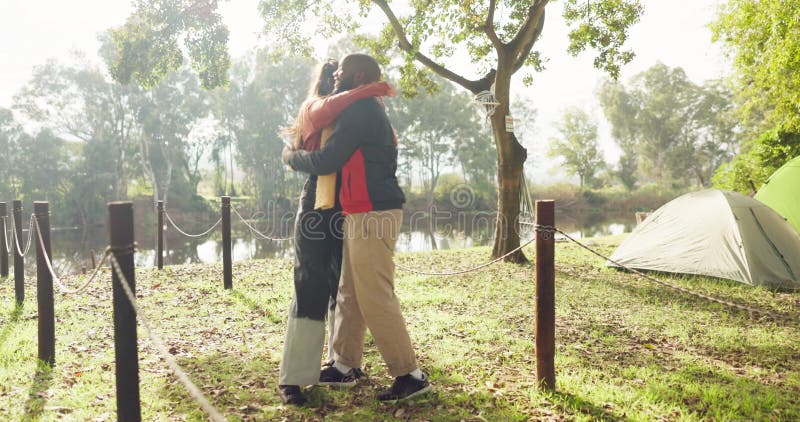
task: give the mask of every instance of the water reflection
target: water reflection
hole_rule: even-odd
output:
[[[396,246],[399,252],[413,252],[464,248],[492,245],[495,222],[485,214],[476,214],[447,221],[421,218],[415,221],[405,220]],[[103,226],[83,229],[52,230],[51,239],[55,270],[58,275],[74,274],[89,271],[98,260],[108,243],[108,232]],[[217,230],[203,238],[188,238],[169,227],[165,231],[166,254],[165,265],[220,262],[222,254],[221,232]],[[572,215],[564,213],[556,213],[557,226],[571,236],[581,238],[620,234],[630,232],[635,225],[634,216],[593,214],[585,215]],[[234,261],[269,258],[291,258],[293,254],[293,243],[289,240],[278,241],[264,240],[238,221],[234,221],[232,236],[232,256]],[[138,267],[150,267],[155,265],[155,229],[151,227],[136,227],[136,235],[138,246],[135,262]],[[214,222],[195,222],[181,228],[191,233],[199,233],[211,226]],[[254,226],[260,231],[281,237],[290,237],[290,232],[273,232],[268,222],[260,222]],[[25,258],[28,277],[35,277],[35,247]],[[533,237],[533,226],[524,226],[521,236],[524,241]],[[26,229],[22,241],[28,237]]]

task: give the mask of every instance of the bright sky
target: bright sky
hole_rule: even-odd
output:
[[[529,156],[526,168],[536,176],[537,182],[544,183],[553,176],[558,176],[546,155],[547,141],[558,134],[555,127],[564,109],[570,106],[578,106],[590,112],[600,125],[600,142],[608,161],[616,162],[620,153],[609,137],[610,129],[606,123],[595,92],[605,75],[593,68],[592,62],[594,57],[591,52],[586,52],[575,58],[566,53],[568,41],[566,24],[559,13],[549,13],[537,48],[550,59],[544,72],[537,74],[533,87],[522,88],[533,101],[538,112],[534,133],[522,135],[524,145],[528,148]],[[690,79],[696,83],[723,77],[730,73],[731,66],[723,56],[718,45],[711,42],[711,32],[706,26],[715,19],[717,7],[724,1],[718,0],[642,0],[644,13],[639,23],[631,29],[628,46],[636,53],[636,58],[622,70],[621,81],[626,82],[633,76],[660,62],[672,67],[682,67]]]
[[[97,34],[110,27],[122,24],[131,10],[131,0],[0,0],[0,88],[0,107],[11,107],[12,97],[29,79],[34,66],[42,64],[49,58],[66,59],[71,51],[80,50],[93,57],[98,49]],[[575,105],[588,110],[601,124],[601,144],[608,160],[615,161],[618,154],[607,134],[608,130],[594,92],[604,75],[592,67],[593,56],[587,52],[575,59],[566,53],[567,29],[560,15],[560,3],[549,6],[545,27],[537,48],[549,59],[544,72],[537,74],[533,87],[524,87],[519,83],[516,92],[533,100],[538,115],[532,133],[518,134],[531,153],[528,168],[541,183],[554,176],[545,154],[547,140],[558,134],[554,128],[564,108]],[[629,44],[638,57],[623,69],[623,81],[659,62],[674,67],[681,66],[695,83],[701,83],[706,80],[725,76],[730,68],[716,45],[712,45],[707,24],[714,20],[716,9],[721,0],[642,0],[646,11],[640,22],[631,31]],[[229,46],[233,57],[239,57],[254,49],[261,42],[258,37],[262,24],[256,8],[258,0],[231,0],[220,5],[231,34]]]

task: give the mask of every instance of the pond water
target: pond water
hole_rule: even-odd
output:
[[[435,219],[422,218],[415,221],[405,221],[397,242],[397,251],[402,252],[414,252],[463,248],[491,245],[494,232],[494,215],[488,214],[472,214],[463,218]],[[79,274],[93,267],[108,243],[108,234],[105,227],[92,227],[81,229],[52,229],[51,240],[55,270],[58,275]],[[221,232],[218,227],[206,236],[196,238],[183,235],[167,222],[165,233],[166,252],[165,265],[220,262],[222,258]],[[559,228],[574,237],[581,238],[629,233],[635,225],[634,216],[592,214],[579,216],[556,212],[556,221]],[[289,240],[274,241],[263,239],[234,215],[232,222],[233,261],[268,258],[293,257],[293,243]],[[142,267],[155,266],[155,227],[136,227],[137,250],[136,265]],[[212,226],[215,222],[175,221],[179,228],[190,235],[202,233]],[[250,226],[261,233],[273,234],[269,222],[254,220],[249,222]],[[33,247],[26,257],[26,274],[35,275],[35,252]],[[285,224],[283,232],[273,233],[277,237],[290,237],[289,228]],[[523,241],[532,238],[533,232],[530,227],[522,232]],[[27,227],[21,242],[27,240]]]

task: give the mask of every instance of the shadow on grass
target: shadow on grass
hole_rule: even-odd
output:
[[[615,324],[598,325],[587,321],[572,321],[572,328],[578,331],[593,332],[594,339],[603,338],[627,339],[620,344],[613,345],[596,342],[584,345],[584,351],[578,357],[583,366],[594,369],[619,380],[625,381],[634,377],[639,378],[642,385],[635,389],[644,397],[650,397],[659,402],[668,403],[687,412],[713,419],[729,419],[758,420],[775,418],[774,409],[779,409],[792,419],[800,418],[800,410],[796,403],[797,387],[790,388],[766,377],[744,376],[733,373],[717,363],[725,357],[697,347],[683,345],[674,350],[669,347],[644,347],[645,340],[632,337],[628,330]],[[764,365],[763,361],[769,361],[770,352],[784,357],[797,352],[788,347],[782,347],[771,352],[767,347],[743,345],[736,351],[730,351],[731,357],[739,362],[758,363],[764,370],[764,374],[768,374],[774,369],[770,364]],[[790,370],[797,371],[796,364]]]
[[[519,421],[530,420],[530,414],[501,398],[494,397],[490,392],[462,384],[446,375],[440,375],[433,379],[433,392],[405,402],[380,402],[375,399],[377,393],[389,387],[392,381],[381,367],[377,374],[359,381],[355,388],[345,389],[317,386],[305,389],[308,402],[304,407],[286,406],[282,404],[277,390],[279,361],[270,358],[268,353],[254,357],[243,358],[233,353],[226,354],[215,353],[198,358],[180,359],[180,364],[216,408],[227,417],[237,420],[361,420],[372,421],[395,420],[395,414],[401,420],[468,420],[481,419],[486,420]],[[202,417],[202,412],[183,386],[175,382],[168,382],[163,385],[163,395],[169,400],[171,410],[191,420]],[[369,352],[372,360],[377,359],[377,350]],[[429,368],[432,373],[440,374],[443,369]]]
[[[9,321],[5,325],[0,333],[0,346],[4,343],[6,339],[16,326],[16,322],[20,320],[23,312],[24,306],[23,304],[16,303],[14,307],[9,316]]]
[[[245,358],[233,353],[227,354],[213,353],[196,358],[178,358],[179,365],[184,369],[191,380],[198,386],[209,401],[223,414],[227,416],[237,415],[242,419],[252,418],[254,414],[260,413],[264,408],[276,408],[281,405],[277,390],[278,362],[271,359],[267,353],[259,354],[255,360],[252,356]],[[173,409],[180,414],[186,415],[191,419],[196,415],[202,415],[200,408],[181,383],[169,381],[163,387]]]
[[[700,297],[677,291],[669,287],[655,284],[651,281],[645,280],[630,271],[618,270],[619,274],[630,277],[630,281],[636,280],[647,285],[631,285],[627,279],[592,279],[593,282],[604,283],[624,291],[647,302],[668,305],[678,304],[687,309],[693,311],[721,312],[743,320],[753,320],[746,311],[711,301]],[[692,286],[683,286],[680,282],[681,278],[668,273],[660,273],[664,282],[682,287],[693,292]],[[728,298],[721,292],[712,292],[704,294],[717,299],[725,300],[743,306],[752,306],[743,302],[738,298]],[[737,283],[729,280],[719,279],[721,286],[739,287]],[[780,315],[781,312],[768,309],[763,309]]]
[[[52,381],[52,367],[40,361],[37,364],[37,368],[33,378],[33,382],[29,390],[28,398],[24,406],[25,414],[22,419],[24,421],[34,421],[38,420],[44,409],[47,399],[46,391],[50,388]]]
[[[736,309],[657,285],[635,286],[613,279],[609,284],[628,293],[632,297],[636,297],[653,304],[667,306],[678,304],[688,312],[709,312],[729,315],[731,320],[721,323],[733,326],[755,326],[760,323],[742,310]],[[786,370],[800,370],[796,357],[798,353],[798,348],[789,346],[738,344],[732,347],[709,345],[703,354],[722,360],[732,365],[737,366],[758,361],[759,367]],[[727,280],[719,281],[736,287],[737,283]],[[675,282],[676,278],[671,278],[666,281]],[[793,328],[797,331],[797,325],[788,325]],[[738,303],[734,298],[734,303]]]
[[[560,408],[565,414],[582,414],[590,417],[594,420],[613,421],[621,421],[628,419],[622,416],[618,416],[609,411],[605,408],[597,405],[579,396],[569,393],[557,391],[544,392],[544,396],[551,402]]]
[[[285,316],[278,315],[266,306],[259,303],[254,299],[238,289],[233,289],[229,292],[233,298],[247,306],[261,315],[265,316],[271,323],[281,323],[285,321]]]

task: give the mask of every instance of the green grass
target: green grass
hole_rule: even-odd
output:
[[[168,267],[164,271],[144,270],[137,273],[138,296],[143,312],[185,370],[216,407],[231,420],[490,420],[800,420],[800,327],[754,317],[605,268],[600,260],[570,243],[556,245],[557,391],[543,392],[536,388],[533,326],[534,268],[500,263],[483,271],[455,277],[427,277],[398,272],[397,289],[422,368],[430,373],[435,392],[406,404],[378,404],[373,395],[391,382],[369,337],[364,365],[369,378],[350,390],[312,388],[308,408],[282,406],[275,388],[291,288],[289,260],[248,261],[234,264],[234,290],[222,290],[221,265]],[[56,295],[56,365],[51,369],[37,365],[35,282],[28,282],[27,300],[23,308],[13,306],[13,281],[0,280],[0,420],[115,420],[116,410],[110,281],[107,275],[79,296]],[[144,421],[203,420],[205,415],[172,376],[140,328],[140,386]],[[787,314],[798,315],[799,293],[780,293],[707,278],[657,276],[698,292]],[[487,261],[488,248],[398,255],[397,262],[417,268],[438,270],[464,268]],[[620,238],[596,239],[594,247],[609,253]],[[75,286],[79,278],[65,280]]]

